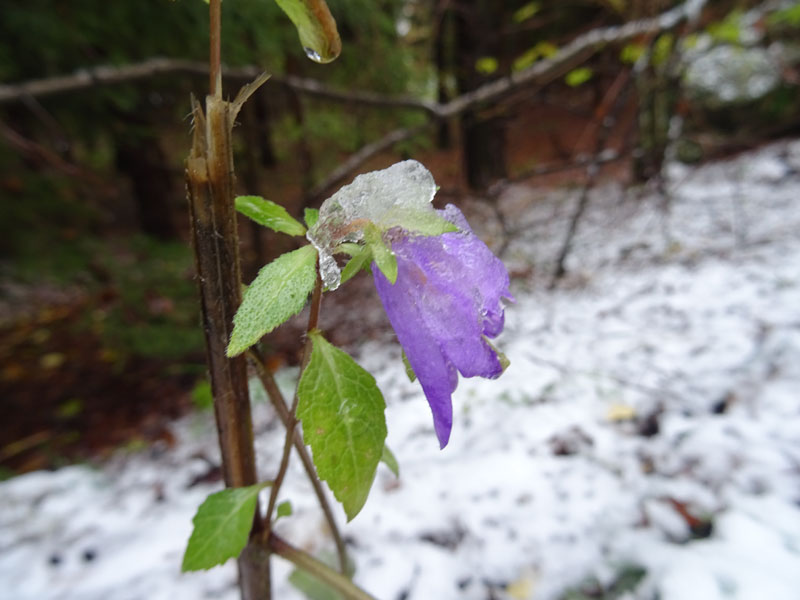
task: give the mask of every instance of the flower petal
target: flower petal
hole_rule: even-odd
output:
[[[460,257],[447,251],[445,241],[448,236],[465,234],[446,234],[438,237],[411,237],[397,239],[392,246],[399,263],[415,264],[419,274],[417,281],[422,282],[417,293],[421,316],[427,329],[438,343],[445,356],[465,376],[496,377],[503,371],[495,352],[482,340],[483,322],[478,294],[474,281],[461,281]]]
[[[373,268],[376,288],[392,325],[411,365],[422,386],[432,410],[438,438],[442,447],[447,444],[452,424],[452,409],[451,396],[457,385],[457,371],[466,377],[479,376],[493,378],[502,374],[503,368],[496,351],[484,338],[499,335],[504,319],[503,298],[512,299],[509,290],[509,277],[504,265],[472,231],[457,207],[450,205],[440,214],[460,228],[461,232],[430,236],[412,235],[401,229],[392,229],[387,236],[397,260],[398,272],[396,283],[392,285],[377,268]]]
[[[402,260],[398,260],[398,279],[393,286],[380,271],[373,266],[373,276],[378,293],[391,324],[422,387],[432,411],[436,433],[442,448],[448,443],[452,425],[452,409],[451,396],[457,385],[457,375],[455,367],[447,360],[437,340],[428,329],[422,314],[423,307],[420,301],[420,286],[415,283],[423,276],[415,264]]]

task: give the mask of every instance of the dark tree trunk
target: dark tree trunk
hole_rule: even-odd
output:
[[[163,239],[174,239],[179,234],[173,217],[172,202],[178,197],[166,156],[157,138],[132,135],[127,131],[116,136],[116,168],[128,177],[131,183],[141,229],[145,233]]]
[[[479,113],[469,112],[462,117],[462,129],[465,164],[468,185],[471,189],[482,190],[487,188],[494,182],[507,176],[505,145],[505,120],[503,116],[484,117]]]
[[[453,17],[453,33],[456,61],[456,82],[460,95],[473,90],[487,82],[488,77],[476,71],[475,65],[478,59],[484,56],[495,57],[499,63],[504,59],[499,32],[505,14],[504,3],[481,0],[473,2],[461,2],[456,6]],[[486,107],[478,107],[463,114],[461,120],[461,130],[464,166],[469,187],[473,189],[484,189],[494,181],[505,178],[507,173],[505,159],[505,119],[492,107],[492,115],[486,115]],[[502,72],[502,66],[497,72]]]
[[[256,136],[261,168],[269,168],[277,165],[277,161],[272,140],[272,134],[270,114],[270,109],[267,98],[267,93],[263,89],[256,92],[249,102],[253,107],[253,116],[254,126],[257,132]]]
[[[450,100],[450,94],[448,90],[447,80],[453,76],[453,59],[452,55],[453,43],[453,29],[452,25],[453,17],[453,12],[448,3],[437,3],[436,9],[433,16],[435,26],[433,59],[437,75],[437,98],[439,103],[444,104]],[[450,130],[451,124],[449,120],[440,120],[437,126],[437,145],[439,149],[447,149],[451,148],[452,138]]]

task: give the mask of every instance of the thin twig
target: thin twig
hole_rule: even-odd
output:
[[[299,430],[295,429],[293,439],[293,443],[303,465],[322,510],[336,546],[340,570],[343,573],[347,571],[347,555],[345,545],[321,482],[318,477],[313,461],[304,443]],[[265,366],[264,359],[256,349],[251,348],[247,353],[270,400],[284,427],[288,429],[290,421],[290,414],[284,398],[272,374]]]
[[[266,541],[271,531],[271,523],[274,507],[287,470],[297,422],[296,412],[298,403],[297,390],[294,395],[288,418],[288,423],[286,427],[286,435],[280,467],[271,489],[264,527],[262,531],[262,541]],[[317,327],[321,301],[323,284],[317,263],[317,276],[311,302],[307,331],[310,332]],[[308,336],[304,346],[303,359],[301,365],[301,375],[309,363],[312,347],[312,339]]]
[[[571,250],[573,240],[579,223],[588,205],[591,192],[597,180],[600,170],[599,158],[610,136],[612,126],[616,121],[616,115],[623,107],[631,79],[631,73],[629,70],[621,73],[607,91],[600,105],[597,110],[595,119],[599,124],[600,129],[596,136],[596,142],[592,160],[586,167],[586,179],[575,211],[569,223],[568,231],[556,260],[556,266],[549,285],[549,289],[554,289],[560,280],[566,273],[566,260]],[[587,135],[588,131],[594,128],[592,122],[585,129],[581,139]]]

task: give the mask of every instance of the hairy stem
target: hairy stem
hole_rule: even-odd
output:
[[[345,573],[347,568],[347,555],[345,545],[329,502],[317,473],[312,459],[299,431],[295,429],[293,439],[293,444],[299,456],[320,505],[333,538],[337,551],[340,572]],[[285,427],[289,427],[289,411],[283,395],[278,387],[272,374],[266,367],[263,357],[254,347],[247,352],[261,382],[265,389],[272,405]]]
[[[266,522],[262,534],[262,540],[266,540],[271,532],[272,515],[283,480],[287,469],[292,446],[296,431],[297,418],[296,413],[298,401],[298,395],[295,391],[286,426],[286,435],[282,457],[278,473],[272,486],[266,516]],[[317,273],[315,286],[312,295],[307,331],[311,331],[317,327],[321,303],[323,282],[319,273],[319,264],[317,264]],[[308,336],[305,342],[300,374],[302,375],[310,360],[312,345],[312,340]]]
[[[222,100],[219,82],[219,39],[220,35],[219,0],[211,0],[210,27],[211,52],[210,71],[215,72],[204,112],[201,104],[192,98],[193,142],[186,164],[186,178],[196,270],[205,340],[225,487],[249,486],[257,482],[253,433],[247,382],[247,366],[245,357],[227,358],[225,349],[232,330],[232,319],[241,302],[241,281],[234,199],[234,173],[231,140],[231,104]],[[270,580],[269,561],[255,558],[257,548],[251,542],[238,558],[239,580],[243,600],[262,600],[270,597]]]
[[[375,598],[354,584],[350,579],[302,551],[292,546],[288,542],[271,533],[268,538],[268,546],[272,552],[291,562],[298,567],[308,572],[323,582],[329,585],[348,600],[375,600]]]

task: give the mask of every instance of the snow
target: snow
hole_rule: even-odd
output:
[[[610,588],[628,565],[645,568],[645,578],[623,598],[682,600],[797,598],[800,575],[800,141],[784,142],[698,169],[669,165],[669,203],[647,189],[625,191],[613,185],[595,190],[568,262],[569,274],[558,290],[547,291],[548,276],[578,194],[570,189],[548,193],[516,185],[500,199],[500,207],[518,228],[505,253],[511,269],[534,275],[515,280],[506,329],[497,344],[513,362],[500,380],[462,380],[455,395],[454,429],[449,447],[439,452],[428,406],[417,385],[407,380],[397,346],[373,342],[362,347],[358,359],[375,376],[387,399],[388,442],[401,466],[398,480],[382,464],[364,511],[342,527],[357,567],[356,581],[378,598],[531,598],[549,600],[586,585]],[[233,563],[205,572],[181,575],[179,567],[195,509],[220,483],[195,483],[218,458],[211,414],[199,414],[176,423],[177,446],[118,456],[100,467],[76,466],[18,477],[0,484],[0,597],[18,600],[237,598]],[[293,503],[294,515],[278,522],[279,533],[312,553],[332,549],[326,527],[296,460],[280,497]],[[273,472],[283,443],[266,402],[254,406],[261,473]],[[300,597],[285,580],[292,567],[276,558],[273,571],[277,599]],[[473,223],[478,233],[496,239],[498,227],[487,218]],[[280,373],[281,385],[291,389],[292,372]]]

